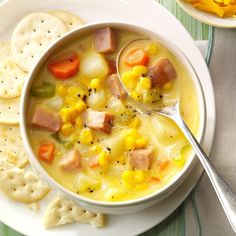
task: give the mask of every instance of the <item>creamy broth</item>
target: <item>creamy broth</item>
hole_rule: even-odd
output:
[[[78,71],[72,77],[64,79],[57,79],[52,74],[48,66],[53,58],[43,66],[34,81],[32,88],[36,88],[31,94],[29,105],[28,120],[32,120],[36,109],[40,107],[48,112],[61,116],[62,124],[56,132],[29,123],[28,128],[29,139],[34,152],[45,169],[55,180],[69,190],[82,196],[101,201],[122,201],[136,199],[150,194],[162,188],[183,168],[192,152],[184,136],[173,122],[162,116],[150,116],[139,113],[137,106],[126,97],[122,99],[114,96],[108,79],[114,66],[114,62],[121,47],[133,39],[140,38],[139,34],[121,30],[115,30],[116,44],[116,50],[112,53],[95,53],[93,32],[80,38],[75,42],[60,50],[58,54],[73,50],[79,57],[80,63]],[[192,81],[182,64],[163,46],[157,42],[152,42],[152,45],[135,45],[142,48],[149,58],[148,63],[144,66],[149,67],[159,58],[167,58],[175,69],[177,77],[162,87],[157,89],[160,96],[159,103],[175,100],[180,95],[181,112],[184,119],[194,134],[198,134],[200,119],[199,106],[195,89]],[[88,110],[106,112],[113,115],[111,132],[104,132],[87,125],[86,116]],[[151,150],[151,162],[148,168],[143,169],[131,163],[131,152],[139,150],[147,150]],[[78,167],[65,166],[61,164],[62,157],[74,150],[79,153],[80,163]],[[42,97],[37,88],[46,83],[55,87],[55,91],[49,89],[49,97]],[[44,154],[40,148],[42,144],[53,144],[52,155],[48,161],[43,158],[48,155],[49,149],[44,150]],[[75,106],[77,112],[71,120],[64,117],[63,108],[74,110]],[[121,73],[131,71],[133,67],[120,63]],[[96,63],[92,61],[96,56],[101,65],[101,71],[97,71]],[[79,101],[85,102],[85,107],[76,108]],[[87,63],[90,59],[91,63],[88,68]],[[96,160],[93,166],[91,160]]]

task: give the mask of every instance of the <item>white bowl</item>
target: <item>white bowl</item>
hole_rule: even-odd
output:
[[[183,0],[176,0],[176,1],[183,10],[191,16],[196,19],[202,22],[216,27],[225,28],[236,28],[236,18],[232,17],[227,17],[221,18],[216,15],[199,10],[195,8],[189,3],[183,2]]]
[[[193,153],[189,158],[183,169],[171,179],[165,187],[153,193],[141,198],[129,201],[115,202],[106,202],[96,201],[71,192],[55,181],[46,171],[39,162],[32,149],[28,138],[27,129],[27,114],[29,94],[31,85],[38,72],[43,65],[54,53],[64,46],[76,41],[81,35],[91,32],[103,27],[110,26],[117,29],[121,29],[133,31],[146,35],[155,40],[161,43],[170,50],[185,68],[192,79],[196,89],[200,111],[200,123],[197,138],[200,142],[204,135],[205,127],[205,100],[200,82],[191,64],[180,50],[173,43],[159,35],[137,25],[120,22],[101,22],[86,25],[66,34],[47,49],[40,59],[36,62],[33,69],[25,82],[22,94],[20,108],[20,123],[21,133],[24,145],[27,151],[32,165],[37,170],[41,177],[53,187],[73,200],[79,203],[83,207],[89,210],[106,213],[115,214],[124,214],[139,211],[152,206],[166,197],[170,194],[182,183],[192,170],[197,160]]]

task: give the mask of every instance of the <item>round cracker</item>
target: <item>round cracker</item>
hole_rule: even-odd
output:
[[[22,138],[21,140],[20,130],[18,125],[11,126],[7,125],[0,125],[0,159],[6,159],[11,163],[15,165],[20,168],[21,168],[25,167],[28,163],[28,158],[26,153],[23,147]]]
[[[0,42],[0,61],[2,61],[6,59],[9,59],[11,56],[10,46],[10,42],[8,41],[4,41]]]
[[[81,18],[74,14],[64,11],[57,10],[53,10],[53,11],[48,12],[53,15],[62,21],[66,27],[68,31],[72,30],[78,27],[79,27],[84,24],[83,20],[81,20]]]
[[[19,98],[4,100],[5,99],[0,99],[0,124],[18,124],[19,122],[19,110],[20,96]]]
[[[18,66],[25,71],[29,72],[32,67],[37,60],[47,47],[54,41],[63,35],[67,31],[65,26],[62,21],[50,14],[44,13],[32,13],[23,18],[18,24],[14,30],[12,35],[11,46],[11,51],[14,59]]]
[[[15,63],[11,54],[11,51],[10,42],[6,42],[2,41],[4,42],[0,42],[0,98],[7,99],[18,97],[21,95],[21,92],[25,78],[26,78],[27,74],[18,67]]]
[[[13,165],[7,161],[5,160],[0,160],[0,189],[8,196],[13,200],[25,203],[31,203],[36,202],[40,200],[45,197],[50,190],[48,186],[43,182],[40,179],[35,173],[21,169]]]
[[[57,196],[56,199],[51,202],[47,208],[44,215],[43,220],[44,226],[47,228],[51,228],[60,226],[66,224],[75,222],[86,223],[90,223],[92,226],[97,227],[103,227],[105,224],[105,218],[103,214],[99,213],[95,213],[84,209],[75,203],[60,196]]]

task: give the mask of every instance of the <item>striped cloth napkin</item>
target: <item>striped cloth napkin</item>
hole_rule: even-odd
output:
[[[196,205],[195,195],[191,195],[178,209],[163,222],[152,229],[141,235],[146,236],[174,236],[195,235],[191,232],[197,232],[197,233],[201,232],[200,222],[197,210]],[[173,13],[183,24],[188,30],[192,36],[195,40],[199,40],[208,39],[209,27],[193,19],[180,9],[177,5],[174,0],[155,0],[163,5]],[[1,223],[0,224],[0,236],[22,236],[21,234]],[[187,216],[188,219],[193,218],[192,220],[188,220],[188,225],[186,225],[186,214],[193,216],[191,217]],[[184,232],[188,229],[188,233]],[[217,235],[216,233],[211,235]],[[187,206],[187,212],[186,208]]]
[[[236,149],[235,145],[236,135],[236,105],[235,101],[236,87],[236,68],[235,64],[236,50],[235,44],[236,34],[236,29],[215,29],[213,36],[213,46],[210,58],[209,69],[211,73],[215,93],[216,105],[216,130],[214,142],[210,158],[213,163],[219,172],[236,193]],[[191,209],[190,211],[187,205],[185,209],[186,229],[186,235],[190,235],[223,236],[221,235],[230,236],[235,235],[225,215],[214,190],[205,172],[194,191],[194,199],[195,209],[198,209],[197,224],[198,228],[191,219]]]

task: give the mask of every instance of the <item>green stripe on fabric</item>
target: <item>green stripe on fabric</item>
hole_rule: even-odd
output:
[[[180,207],[165,220],[161,223],[150,230],[140,235],[141,236],[184,236],[185,234],[185,216],[184,205],[183,203]]]
[[[196,201],[195,194],[195,190],[193,190],[191,194],[191,200],[193,208],[193,212],[195,217],[195,221],[197,230],[197,235],[200,236],[202,235],[202,230],[200,218],[198,213]]]
[[[207,65],[209,65],[211,57],[212,50],[214,41],[214,29],[213,27],[209,27],[209,33],[208,42],[209,40],[208,45],[208,47],[206,56],[205,60],[206,60]]]
[[[23,235],[19,233],[14,230],[3,224],[0,224],[0,236],[21,236]]]
[[[212,34],[212,28],[199,22],[195,20],[189,16],[176,4],[175,0],[155,0],[160,3],[176,16],[182,23],[190,33],[195,40],[203,40],[210,38]],[[149,236],[185,236],[185,224],[184,207],[184,203],[173,213],[164,221],[157,226],[142,235]],[[14,230],[5,225],[0,223],[0,236],[22,236],[22,234],[18,233]],[[210,58],[211,45],[209,44],[207,59],[208,62]]]

